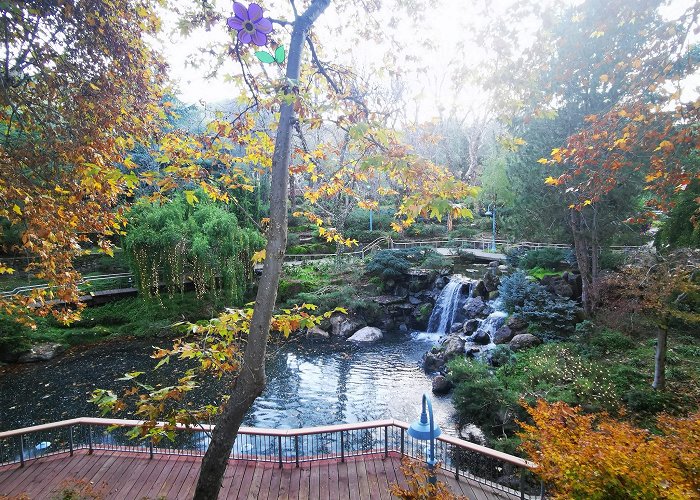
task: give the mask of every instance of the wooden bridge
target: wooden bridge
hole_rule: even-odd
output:
[[[86,486],[104,498],[123,499],[163,498],[170,499],[191,498],[211,427],[179,428],[175,440],[155,446],[151,443],[131,441],[125,437],[127,431],[140,423],[136,421],[92,418],[80,418],[0,433],[0,498],[25,496],[34,499],[51,498],[64,488]],[[380,421],[312,428],[277,430],[242,427],[232,451],[219,498],[264,499],[301,499],[389,500],[391,484],[407,485],[401,466],[402,457],[421,458],[425,443],[413,440],[406,432],[408,424],[393,420]],[[457,495],[480,500],[540,498],[540,486],[531,471],[536,466],[525,460],[449,436],[439,436],[436,445],[440,468],[435,475]]]

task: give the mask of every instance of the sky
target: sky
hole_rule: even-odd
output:
[[[405,95],[410,107],[405,111],[408,121],[429,121],[447,110],[456,110],[457,115],[484,108],[486,97],[477,88],[465,83],[461,89],[454,90],[450,74],[451,68],[462,65],[476,67],[488,56],[485,50],[473,41],[473,28],[479,26],[479,11],[487,7],[493,14],[510,7],[515,0],[432,0],[430,12],[416,13],[415,19],[404,19],[391,29],[398,43],[396,48],[368,41],[364,42],[351,41],[351,34],[334,32],[342,15],[337,11],[338,0],[332,0],[331,5],[318,21],[315,30],[325,49],[326,59],[332,54],[340,62],[352,65],[358,72],[376,75],[387,50],[396,50],[405,55],[405,60],[399,60],[397,64],[420,66],[422,70],[405,81]],[[210,104],[237,97],[238,92],[233,83],[226,81],[225,74],[237,71],[233,59],[226,62],[216,78],[205,79],[205,69],[194,69],[186,66],[186,55],[216,43],[226,42],[232,36],[225,25],[207,32],[201,29],[185,40],[166,35],[161,48],[169,64],[171,77],[176,82],[180,99],[188,103]],[[676,15],[692,4],[693,0],[673,0],[666,10],[668,16]],[[232,14],[232,2],[228,0],[214,0],[220,11]],[[419,45],[416,30],[429,34],[430,47]],[[176,20],[170,15],[164,14],[165,33],[172,30]],[[264,15],[279,18],[289,17],[291,13],[279,13],[266,11]],[[700,82],[700,77],[690,80],[686,86],[694,89]],[[383,11],[373,15],[389,18],[393,13]],[[580,0],[542,0],[557,2],[574,2]],[[537,28],[525,22],[525,27],[533,30]]]
[[[429,49],[416,46],[416,35],[409,23],[400,23],[392,32],[399,41],[401,51],[421,58],[427,70],[409,80],[406,85],[406,95],[413,106],[406,114],[413,119],[428,120],[439,114],[438,109],[454,106],[456,98],[451,91],[447,72],[451,65],[477,61],[479,57],[479,47],[474,45],[458,51],[454,47],[466,44],[469,37],[467,30],[468,23],[474,16],[479,3],[462,0],[435,0],[433,12],[419,21],[422,30],[440,34],[432,39],[433,48]],[[177,83],[180,98],[187,103],[211,103],[237,97],[237,90],[233,83],[227,82],[224,75],[237,70],[233,60],[226,63],[216,78],[206,79],[203,70],[195,70],[187,67],[185,55],[195,53],[198,48],[204,48],[213,43],[226,42],[231,36],[226,27],[209,31],[200,30],[186,40],[176,37],[166,36],[161,48],[170,67],[171,78]],[[376,68],[382,65],[382,60],[387,47],[378,47],[374,42],[358,43],[332,32],[340,16],[335,7],[337,0],[333,1],[317,24],[316,33],[323,43],[327,61],[330,54],[337,55],[338,62],[349,63],[361,73],[376,74]],[[230,12],[232,3],[226,0],[218,0],[217,4],[223,12]],[[175,20],[165,14],[164,23],[166,32],[173,28]],[[470,92],[468,104],[472,105],[476,98],[475,92]],[[266,11],[265,16],[283,17]],[[399,61],[399,64],[409,65],[414,63]]]

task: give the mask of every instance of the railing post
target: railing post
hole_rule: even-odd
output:
[[[278,456],[279,468],[282,468],[283,466],[282,446],[282,437],[280,434],[278,437]]]
[[[24,443],[23,436],[22,433],[19,437],[20,445],[20,467],[24,467]]]
[[[151,460],[154,456],[154,452],[152,439],[150,440],[149,441],[149,457]]]
[[[297,435],[295,435],[295,462],[297,469],[299,466],[299,436]]]
[[[88,426],[88,438],[89,452],[87,453],[92,454],[93,452],[93,444],[92,427],[89,423]]]
[[[74,452],[73,433],[73,426],[69,426],[69,448],[70,456],[73,456]]]
[[[520,471],[520,479],[519,483],[520,495],[520,499],[523,500],[525,499],[525,468],[521,466]]]
[[[345,448],[344,443],[344,431],[341,430],[340,432],[341,448],[341,462],[343,462],[345,461],[345,457],[344,448]]]
[[[401,432],[400,430],[401,438],[400,450],[402,458],[404,455],[404,448],[405,434],[405,430],[403,427],[401,427]]]
[[[388,426],[384,426],[384,456],[385,458],[388,457]]]

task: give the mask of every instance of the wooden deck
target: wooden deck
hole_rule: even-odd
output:
[[[97,451],[92,455],[80,450],[73,456],[61,454],[27,462],[22,469],[17,465],[0,467],[0,499],[16,497],[36,499],[50,499],[67,484],[74,485],[81,481],[101,494],[100,498],[127,500],[138,499],[190,499],[192,495],[201,461],[200,457],[157,455],[151,460],[147,454],[107,451]],[[302,464],[299,468],[287,464],[281,470],[276,464],[257,462],[231,461],[225,475],[220,498],[259,499],[390,500],[389,485],[397,482],[405,486],[405,479],[400,469],[400,458],[392,453],[387,459],[382,456],[369,456],[350,459],[343,463],[336,461],[324,461]],[[518,498],[463,479],[458,482],[452,477],[439,473],[439,480],[447,482],[454,493],[471,499],[484,500]]]

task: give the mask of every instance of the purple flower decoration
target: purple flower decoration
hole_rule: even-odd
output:
[[[234,2],[233,7],[235,15],[227,20],[227,24],[230,28],[238,31],[238,40],[242,43],[253,43],[258,46],[263,46],[267,44],[268,39],[267,34],[272,31],[272,24],[270,20],[263,17],[263,10],[258,4],[252,3],[247,9],[242,3]]]

